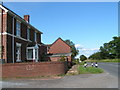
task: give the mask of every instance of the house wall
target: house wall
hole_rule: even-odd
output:
[[[67,53],[71,53],[71,47],[64,42],[61,38],[58,38],[50,47],[48,51],[49,53],[50,54],[54,54],[52,55],[56,54]],[[48,56],[48,59],[51,61],[57,61],[61,59],[61,57],[60,56],[56,57],[57,56],[53,57],[54,56],[50,57],[52,56]],[[71,61],[71,56],[66,56],[66,61]]]
[[[50,57],[48,58],[52,61],[59,61],[61,57]]]
[[[39,61],[48,61],[47,56],[47,47],[45,45],[41,45],[40,49],[39,50],[39,55],[41,56],[38,56],[42,59]]]
[[[38,63],[19,63],[11,64],[13,63],[7,64],[3,64],[2,67],[2,77],[12,78],[19,77],[35,77],[42,76],[57,75],[64,74],[66,73],[68,69],[67,62],[40,62]]]
[[[34,34],[35,30],[31,27],[30,28],[30,40],[32,41],[27,40],[27,29],[28,25],[21,21],[20,20],[21,24],[21,36],[19,37],[16,36],[16,22],[17,18],[15,16],[14,21],[14,28],[13,25],[13,16],[7,13],[6,14],[3,10],[3,14],[4,12],[2,19],[3,17],[3,21],[2,23],[3,27],[2,31],[4,32],[1,32],[5,34],[2,35],[2,39],[3,53],[3,58],[5,61],[5,62],[9,63],[13,62],[13,41],[14,43],[14,59],[15,59],[14,61],[16,62],[16,43],[21,43],[21,60],[24,61],[26,60],[26,48],[28,44],[33,43],[35,44],[34,38]],[[38,30],[37,37],[37,43],[40,44],[41,44],[41,34]],[[14,34],[13,33],[13,27],[14,29]],[[13,35],[14,36],[14,40],[13,37]],[[40,54],[39,56],[41,56]],[[9,35],[10,34],[12,35]]]
[[[17,38],[15,38],[14,41],[15,42],[14,45],[15,49],[14,47],[14,53],[15,63],[16,61],[16,43],[20,43],[21,45],[21,59],[22,61],[26,61],[27,57],[26,54],[26,50],[28,42],[26,41],[21,40]],[[10,60],[10,59],[9,58],[9,60]]]
[[[7,35],[2,35],[2,55],[3,53],[2,57],[5,61],[6,63],[7,61]],[[6,32],[7,26],[6,28],[7,24],[7,12],[6,14],[3,10],[2,19],[2,33],[5,32]]]
[[[54,43],[53,43],[49,50],[49,53],[55,54],[58,53],[70,53],[71,52],[71,48],[64,42],[60,39],[59,39]]]
[[[58,61],[62,58],[60,57],[49,57],[48,59],[51,61]],[[67,56],[66,58],[65,56],[66,61],[71,61],[71,56]]]

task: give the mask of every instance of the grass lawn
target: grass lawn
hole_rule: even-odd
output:
[[[84,67],[80,65],[78,68],[79,74],[96,74],[104,72],[103,71],[101,68],[92,67],[88,67],[84,68]]]

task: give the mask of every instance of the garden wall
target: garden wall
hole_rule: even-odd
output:
[[[56,75],[65,74],[67,72],[68,68],[67,62],[36,62],[38,63],[33,62],[31,63],[13,63],[15,64],[11,63],[7,63],[2,65],[2,77],[12,78],[17,77],[36,77],[43,76]]]

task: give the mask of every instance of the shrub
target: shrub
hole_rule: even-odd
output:
[[[59,62],[60,61],[66,61],[66,56],[60,56]]]

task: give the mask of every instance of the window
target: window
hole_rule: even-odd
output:
[[[36,48],[35,50],[35,59],[39,58],[38,57],[38,54],[37,56],[38,52]]]
[[[30,28],[27,28],[27,39],[30,40]]]
[[[20,26],[20,22],[18,21],[16,21],[16,36],[20,36],[20,28],[21,30]]]
[[[26,53],[27,57],[27,60],[33,60],[37,62],[38,62],[39,57],[38,56],[38,48],[39,48],[37,44],[35,46],[31,47],[27,47],[27,55]]]
[[[39,34],[39,41],[41,44],[41,34]]]
[[[34,40],[36,43],[37,39],[37,33],[35,31],[34,36]]]
[[[28,59],[33,59],[33,49],[28,49],[28,56],[27,54],[28,58],[27,56]]]
[[[20,43],[16,43],[16,62],[21,62],[21,44]]]

